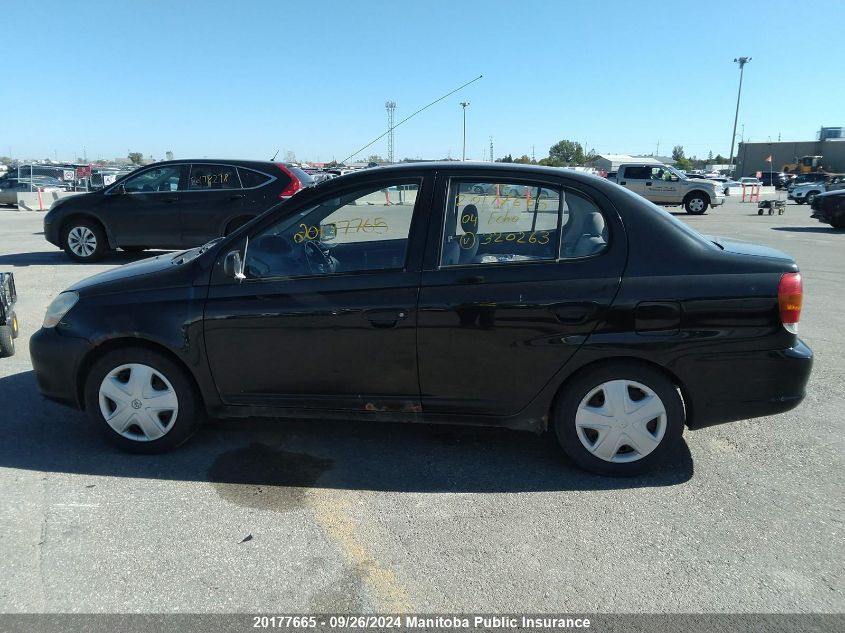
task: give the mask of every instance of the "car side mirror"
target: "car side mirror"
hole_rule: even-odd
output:
[[[337,228],[335,223],[321,225],[320,230],[320,241],[325,242],[331,241],[335,239],[337,235]]]
[[[125,189],[124,183],[120,183],[122,184],[119,184],[112,190],[115,194],[124,195],[127,193]]]
[[[673,175],[670,178],[670,180],[673,182],[678,182],[679,180],[679,178],[677,176]]]
[[[241,260],[239,251],[235,250],[226,254],[223,261],[223,270],[226,277],[241,279],[243,278],[243,265]]]

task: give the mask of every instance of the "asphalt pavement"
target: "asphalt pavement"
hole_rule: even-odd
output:
[[[756,205],[730,201],[703,216],[678,216],[701,231],[770,245],[794,255],[805,277],[805,303],[799,332],[817,356],[805,403],[790,413],[689,432],[675,459],[656,472],[636,479],[606,479],[576,470],[543,436],[493,429],[306,421],[232,421],[210,425],[176,453],[153,457],[126,455],[103,444],[83,414],[44,400],[36,391],[26,340],[39,327],[49,300],[76,280],[138,258],[118,253],[95,265],[74,264],[41,235],[41,213],[0,209],[0,270],[15,272],[21,333],[17,356],[0,360],[0,606],[2,612],[603,612],[845,612],[843,525],[845,398],[845,303],[842,276],[845,233],[810,220],[808,207],[789,204],[784,215],[757,216]]]

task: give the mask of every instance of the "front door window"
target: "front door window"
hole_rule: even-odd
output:
[[[401,270],[405,266],[411,222],[419,188],[418,181],[398,181],[373,185],[324,199],[320,203],[292,216],[286,218],[250,238],[246,250],[244,271],[248,279],[260,279],[297,276],[305,276],[392,270]]]

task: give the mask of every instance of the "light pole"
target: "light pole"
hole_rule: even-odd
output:
[[[739,107],[741,94],[742,82],[745,64],[751,61],[752,57],[741,57],[733,59],[737,64],[738,62],[740,70],[740,79],[737,100],[731,147],[729,161],[729,166],[733,166],[733,155],[737,124]]]
[[[468,102],[459,102],[463,109],[463,143],[462,160],[465,161],[466,159],[466,108],[471,104]]]

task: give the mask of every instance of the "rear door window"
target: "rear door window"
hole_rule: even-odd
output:
[[[501,182],[497,183],[454,180],[450,183],[441,252],[441,267],[492,264],[496,265],[588,257],[602,252],[608,245],[608,230],[603,214],[594,202],[579,192],[542,184],[513,183]]]
[[[226,165],[206,164],[195,164],[191,166],[190,185],[190,190],[213,190],[240,189],[241,185],[236,167]]]

